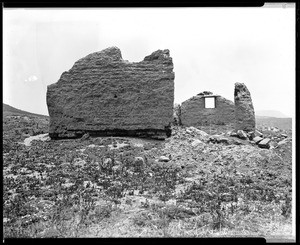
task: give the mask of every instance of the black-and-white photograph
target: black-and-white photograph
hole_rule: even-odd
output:
[[[295,242],[295,93],[295,38],[296,3],[266,3],[261,7],[121,7],[65,8],[3,8],[3,239],[14,238],[117,238],[122,237],[215,238],[258,237],[270,242]]]

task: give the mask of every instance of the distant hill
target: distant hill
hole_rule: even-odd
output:
[[[18,109],[4,103],[3,104],[3,116],[11,116],[15,115],[30,116],[40,117],[49,118],[49,116],[38,114],[32,113]]]
[[[282,112],[274,110],[257,110],[259,111],[255,111],[255,115],[261,117],[268,117],[283,118],[289,118],[289,117],[282,113]]]
[[[256,115],[256,122],[257,126],[275,127],[285,130],[292,129],[292,118],[279,118],[275,117],[259,116]]]

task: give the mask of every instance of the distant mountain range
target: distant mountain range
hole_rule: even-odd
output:
[[[257,110],[259,111],[255,111],[255,116],[258,117],[267,117],[284,118],[289,118],[289,116],[287,116],[281,112],[280,111],[272,110]]]
[[[3,116],[21,115],[24,116],[35,116],[40,117],[49,118],[49,116],[33,113],[32,113],[18,109],[4,103],[3,104]]]

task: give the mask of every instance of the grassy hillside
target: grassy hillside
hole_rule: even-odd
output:
[[[10,149],[15,142],[21,142],[27,137],[36,135],[41,134],[48,133],[49,122],[49,118],[48,116],[36,114],[17,109],[13,107],[3,103],[3,119],[2,123],[3,127],[3,148],[4,152]]]
[[[38,117],[49,118],[49,116],[38,114],[32,113],[18,109],[4,103],[3,104],[3,116],[33,116]]]

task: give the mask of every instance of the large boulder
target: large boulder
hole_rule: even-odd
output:
[[[234,97],[235,107],[235,129],[238,130],[243,130],[247,132],[254,131],[255,131],[255,115],[251,97],[251,95],[245,84],[241,83],[235,83]]]
[[[116,47],[112,47],[101,51],[90,54],[83,58],[77,61],[69,71],[63,73],[57,83],[47,86],[47,103],[50,119],[50,125],[49,134],[52,139],[81,137],[84,133],[88,133],[92,136],[103,136],[107,135],[118,136],[163,137],[170,136],[171,132],[170,125],[173,119],[174,85],[174,76],[172,59],[169,55],[169,50],[158,50],[150,55],[145,57],[143,61],[131,63],[122,59],[120,50]]]

